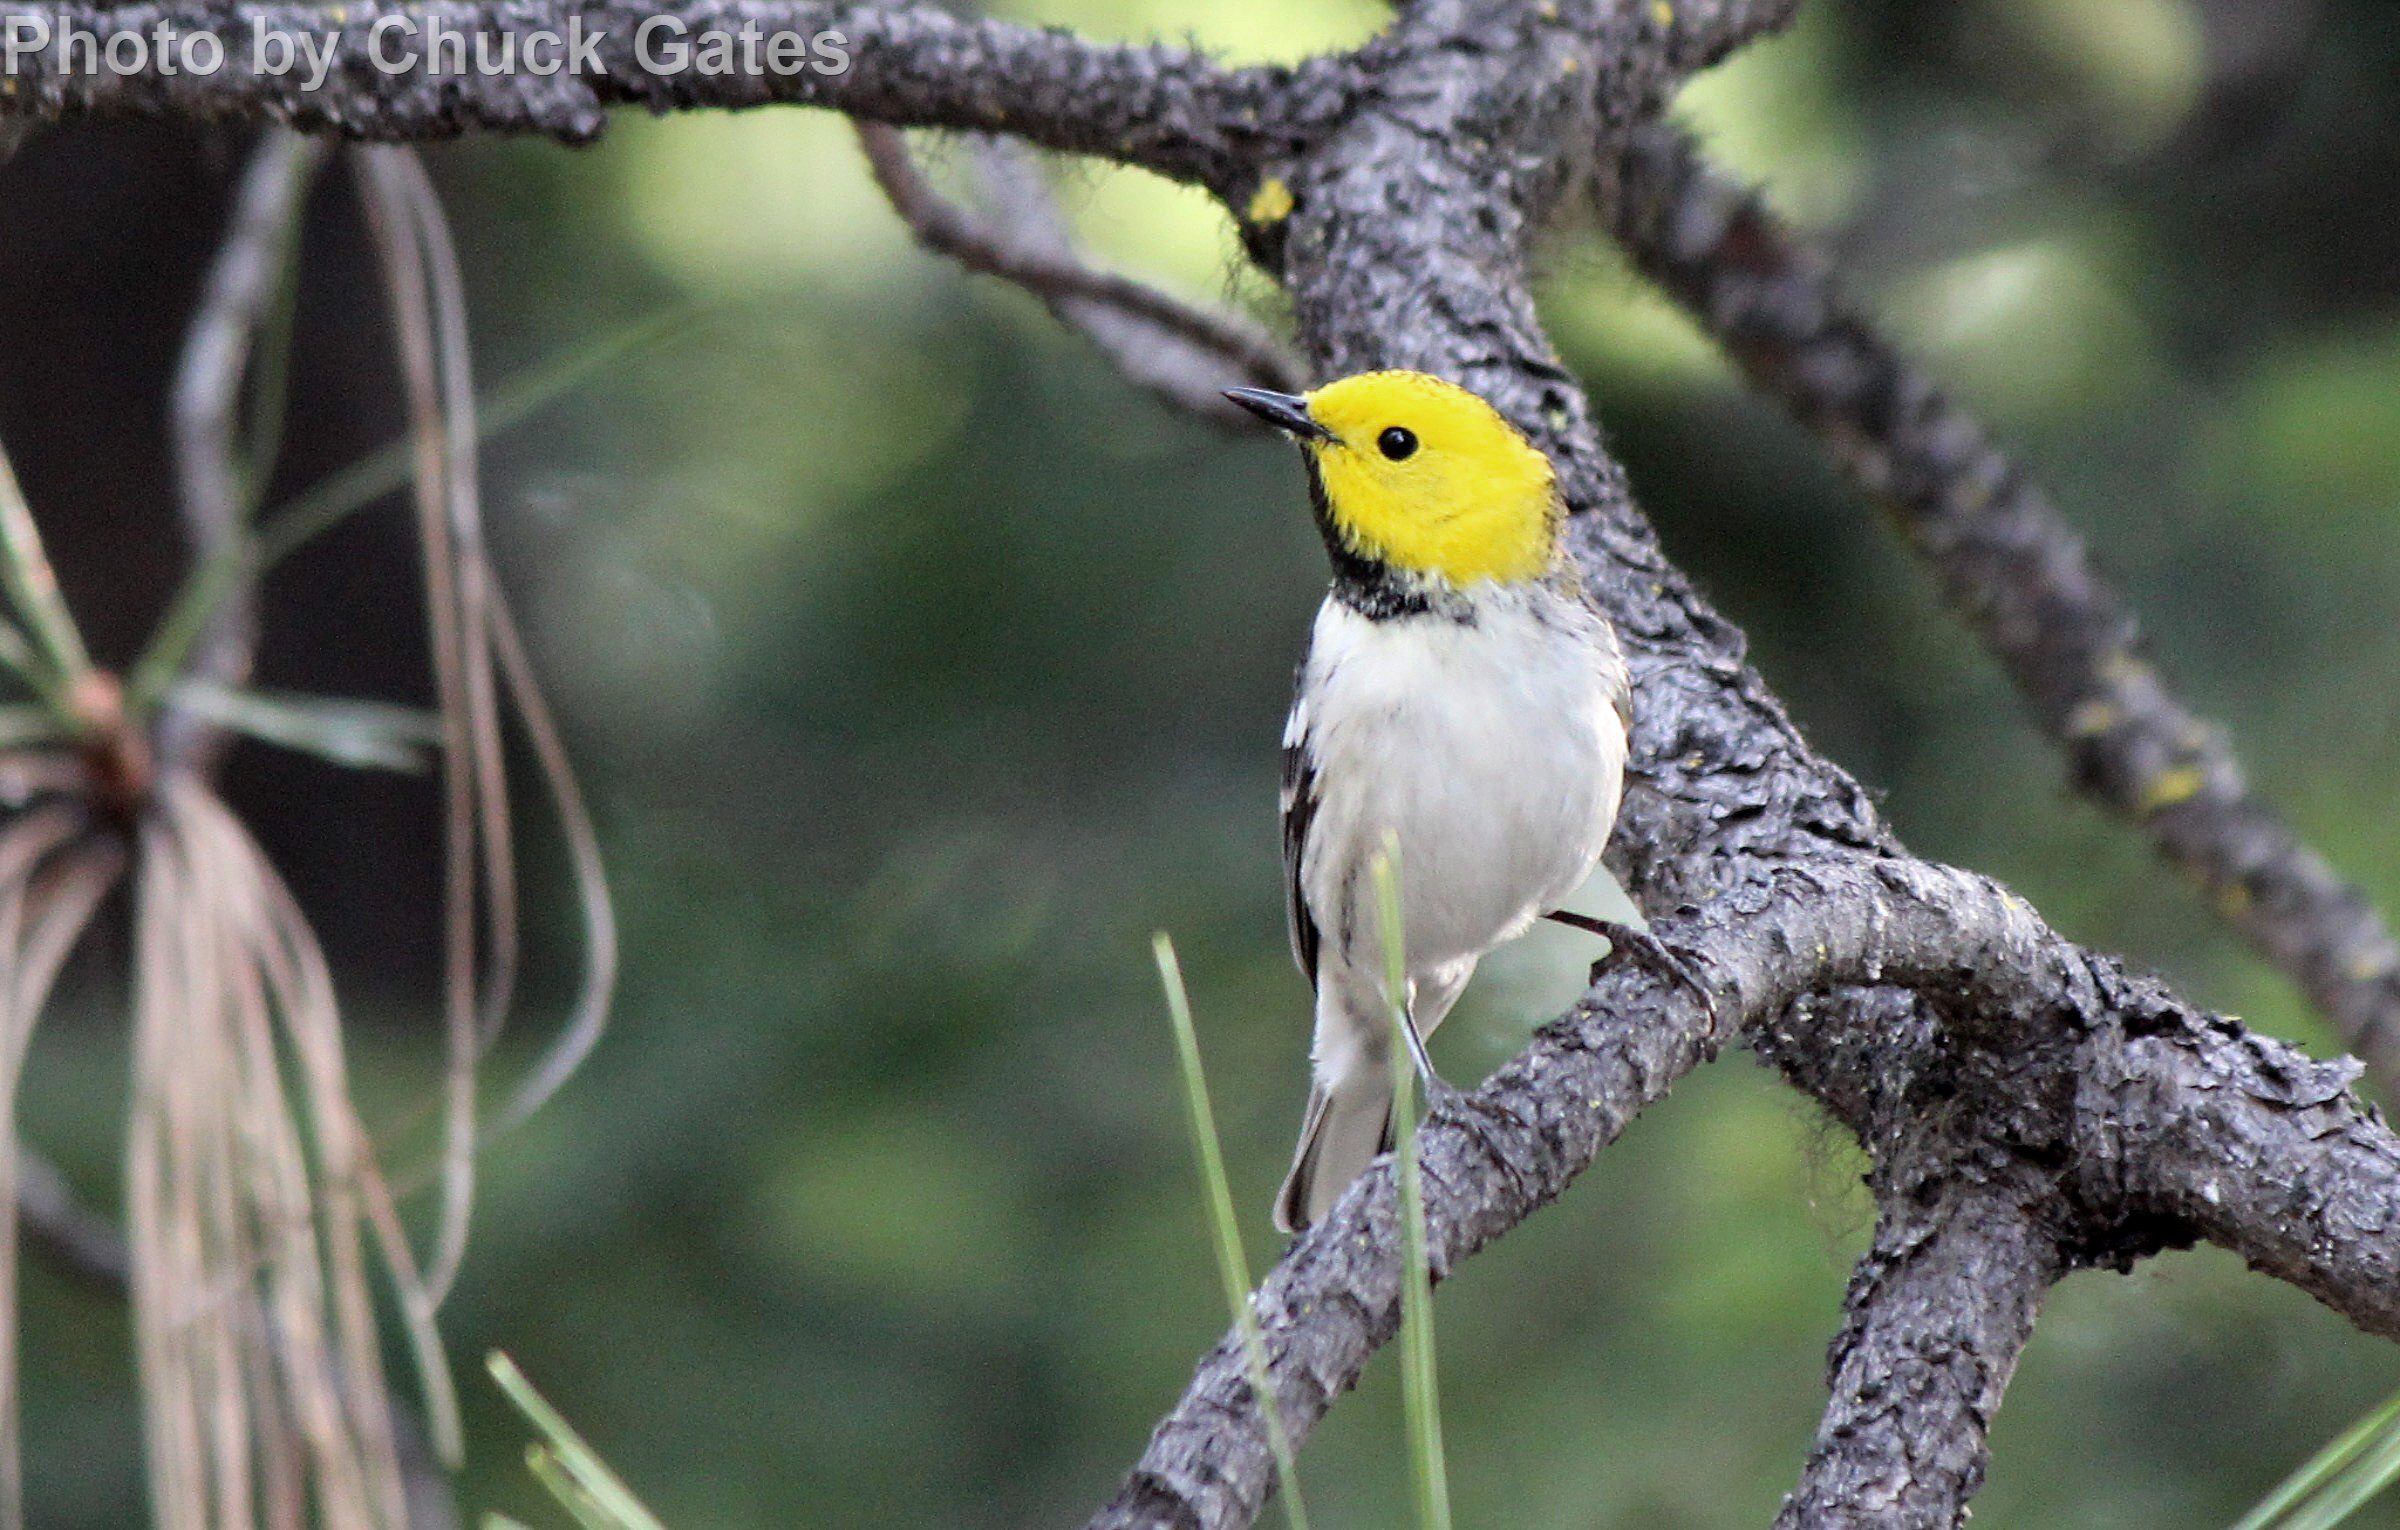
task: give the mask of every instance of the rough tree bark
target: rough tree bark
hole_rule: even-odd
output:
[[[1488,396],[1559,462],[1588,593],[1618,624],[1637,678],[1636,771],[1610,864],[1715,996],[1713,1007],[1631,965],[1601,970],[1583,999],[1480,1088],[1440,1100],[1420,1136],[1436,1277],[1555,1198],[1648,1102],[1740,1038],[1858,1135],[1871,1157],[1879,1220],[1830,1360],[1830,1406],[1782,1524],[1954,1525],[1986,1466],[1985,1431],[2047,1288],[2065,1274],[2207,1239],[2308,1292],[2367,1331],[2400,1338],[2400,1140],[2348,1091],[2357,1065],[2313,1062],[2059,937],[2005,888],[1907,855],[1852,778],[1810,750],[1744,656],[1743,638],[1667,563],[1533,311],[1527,249],[1561,200],[1593,188],[1633,235],[1641,190],[1643,134],[1679,79],[1786,17],[1780,0],[1415,0],[1361,50],[1284,69],[1227,69],[1184,49],[1115,47],[922,9],[731,1],[662,7],[690,23],[844,30],[856,60],[849,74],[777,81],[661,79],[621,47],[641,9],[520,2],[414,7],[471,31],[521,32],[575,15],[616,37],[596,79],[442,82],[351,67],[313,97],[276,78],[67,78],[38,63],[0,104],[41,117],[156,111],[403,139],[498,128],[588,139],[612,102],[667,108],[801,102],[888,124],[1011,133],[1046,148],[1101,155],[1208,187],[1231,209],[1250,254],[1290,292],[1300,343],[1318,373],[1404,365],[1452,376]],[[1392,1183],[1378,1168],[1288,1252],[1252,1298],[1286,1431],[1302,1438],[1398,1326],[1399,1284]],[[1209,1353],[1094,1527],[1234,1527],[1255,1516],[1273,1481],[1266,1434],[1237,1343]],[[293,6],[21,7],[103,32],[175,18],[237,34],[257,19],[299,29],[324,18]],[[1676,237],[1632,244],[1672,286],[1709,311],[1750,245]],[[2231,833],[2247,795],[2204,790],[2180,805],[2193,832]],[[1950,571],[1968,606],[1999,599],[2006,570],[1963,559]],[[2260,943],[2338,1012],[2310,943]],[[352,57],[380,7],[342,12]],[[1988,462],[1937,417],[1936,443]],[[1798,387],[1773,365],[1752,369],[1787,396]],[[1081,283],[1076,298],[1106,306],[1106,284]]]
[[[1844,298],[1829,267],[1757,197],[1715,166],[1688,136],[1665,124],[1649,124],[1624,145],[1607,211],[1626,250],[1716,338],[1748,379],[1821,437],[1850,477],[1888,506],[1912,550],[1937,573],[1956,609],[2027,699],[2043,732],[2066,750],[2077,789],[2143,829],[2163,856],[2197,883],[2218,912],[2300,985],[2371,1071],[2385,1100],[2400,1099],[2400,946],[2381,914],[2253,793],[2223,731],[2194,714],[2143,655],[2131,606],[2094,568],[2079,538],[2045,495],[1974,420]]]

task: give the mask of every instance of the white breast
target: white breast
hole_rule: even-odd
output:
[[[1292,726],[1314,766],[1317,804],[1300,866],[1300,887],[1331,957],[1347,966],[1355,938],[1374,929],[1368,867],[1388,832],[1399,839],[1407,956],[1414,972],[1477,955],[1520,933],[1582,883],[1597,860],[1617,811],[1626,743],[1615,700],[1623,685],[1621,662],[1606,624],[1576,601],[1547,589],[1488,589],[1478,594],[1471,624],[1438,613],[1371,620],[1330,599],[1319,612]]]

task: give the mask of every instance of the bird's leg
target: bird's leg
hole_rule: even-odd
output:
[[[1689,965],[1651,933],[1621,923],[1565,910],[1555,910],[1544,916],[1550,920],[1600,936],[1611,942],[1611,956],[1593,965],[1592,976],[1596,981],[1610,959],[1622,955],[1635,960],[1696,996],[1714,1023],[1718,1015],[1714,998]]]
[[[1413,1006],[1405,1013],[1402,1028],[1409,1054],[1430,1102],[1450,1092],[1451,1088],[1436,1071],[1414,1017]]]

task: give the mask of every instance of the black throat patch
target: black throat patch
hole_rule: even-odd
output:
[[[1314,452],[1304,454],[1312,510],[1330,559],[1333,573],[1332,594],[1341,604],[1374,621],[1438,613],[1472,625],[1473,611],[1429,580],[1400,571],[1381,561],[1361,554],[1347,541],[1334,517]]]

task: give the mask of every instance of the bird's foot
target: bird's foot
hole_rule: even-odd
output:
[[[1410,1057],[1429,1108],[1446,1098],[1461,1092],[1444,1080],[1435,1068],[1412,1016],[1402,1026]]]
[[[1554,921],[1608,939],[1612,951],[1592,966],[1591,979],[1596,982],[1612,962],[1621,957],[1631,959],[1696,996],[1714,1024],[1718,1010],[1713,996],[1688,963],[1652,933],[1622,923],[1559,909],[1544,916]]]
[[[1419,1081],[1425,1097],[1425,1110],[1429,1114],[1450,1102],[1465,1096],[1468,1091],[1451,1084],[1436,1074],[1420,1071]]]

